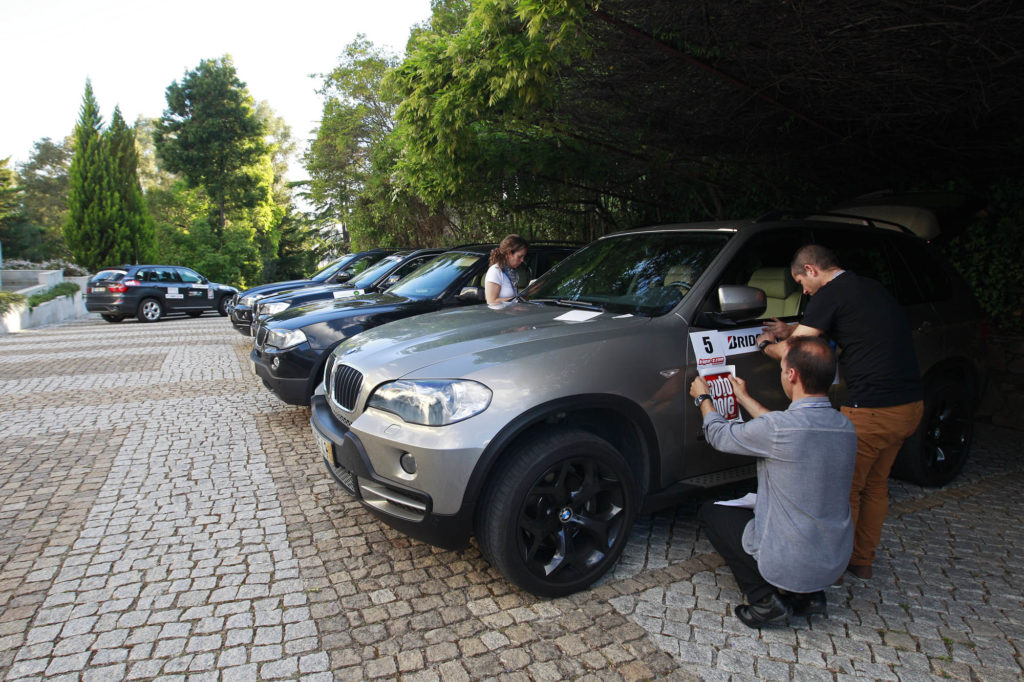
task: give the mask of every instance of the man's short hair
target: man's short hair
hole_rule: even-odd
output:
[[[838,259],[833,251],[828,248],[818,244],[809,244],[803,246],[797,250],[793,257],[791,264],[791,272],[796,273],[802,273],[805,265],[810,264],[815,266],[820,269],[827,270],[841,267]]]
[[[822,394],[827,393],[829,387],[834,380],[836,371],[836,356],[828,342],[818,336],[791,336],[788,340],[788,351],[783,359],[787,367],[795,369],[799,375],[805,392],[812,394]]]

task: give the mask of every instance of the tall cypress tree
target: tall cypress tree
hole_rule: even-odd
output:
[[[136,263],[145,262],[153,258],[156,246],[154,222],[145,202],[138,176],[138,155],[135,144],[135,132],[125,122],[118,107],[115,107],[110,126],[104,135],[109,160],[113,191],[117,198],[112,213],[112,226],[120,235],[117,251],[126,254],[123,260]],[[128,243],[122,243],[125,237]]]
[[[78,122],[74,132],[74,153],[69,172],[68,214],[64,228],[65,240],[77,263],[93,271],[122,259],[122,253],[114,248],[120,240],[113,227],[112,217],[117,200],[113,192],[106,145],[101,132],[103,123],[90,81],[87,80]]]

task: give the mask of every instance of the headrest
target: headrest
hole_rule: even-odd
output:
[[[765,267],[754,271],[748,282],[748,286],[756,287],[762,289],[768,298],[784,299],[798,290],[798,286],[787,268],[781,267]]]

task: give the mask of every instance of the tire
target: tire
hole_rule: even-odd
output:
[[[576,429],[562,428],[548,431],[515,448],[493,474],[477,510],[477,535],[484,557],[513,583],[534,594],[549,597],[564,596],[588,587],[608,571],[618,559],[626,543],[638,506],[636,487],[631,470],[621,454],[608,442],[588,432]]]
[[[124,320],[124,316],[116,314],[101,314],[102,319],[103,319],[109,323],[119,323]]]
[[[228,309],[228,305],[231,298],[231,293],[223,296],[219,299],[217,307],[217,311],[221,317],[229,315]]]
[[[156,298],[146,298],[140,302],[137,312],[138,319],[143,322],[156,322],[163,316],[164,312],[162,304]]]
[[[967,460],[973,435],[975,402],[959,378],[943,377],[927,386],[922,420],[916,433],[906,441],[893,467],[892,473],[894,477],[928,487],[940,487],[952,481],[962,470]]]
[[[187,314],[189,317],[196,318],[200,317],[203,313],[203,311],[187,311]]]

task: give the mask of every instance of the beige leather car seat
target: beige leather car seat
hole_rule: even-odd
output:
[[[767,299],[767,306],[764,314],[764,318],[793,316],[799,313],[802,292],[786,267],[765,267],[754,271],[748,281],[748,286],[759,288],[765,292]]]

